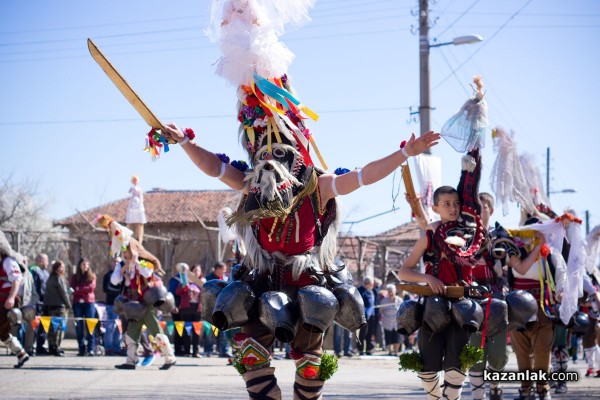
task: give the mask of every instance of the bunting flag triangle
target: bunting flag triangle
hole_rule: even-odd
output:
[[[49,316],[41,316],[40,318],[42,326],[45,332],[47,333],[49,329],[51,321],[51,317]]]
[[[41,317],[37,316],[31,321],[32,330],[35,331],[39,325],[40,323],[40,318]]]
[[[197,322],[192,322],[192,324],[194,331],[196,334],[196,335],[200,336],[201,331],[202,323],[201,321],[195,321]]]
[[[218,337],[219,333],[220,332],[218,328],[213,325],[211,325],[211,328],[215,337]]]
[[[122,321],[119,319],[115,319],[115,321],[114,321],[118,329],[120,334],[122,334]]]
[[[158,321],[160,326],[164,332],[166,330],[167,322],[162,320]]]
[[[175,328],[179,336],[183,337],[184,321],[174,321]]]
[[[67,318],[63,317],[60,317],[61,321],[62,329],[63,332],[66,332],[67,330]]]
[[[88,331],[89,334],[92,335],[96,326],[98,323],[98,318],[85,318],[85,320]]]
[[[210,323],[206,321],[202,321],[204,334],[206,336],[210,335],[211,329],[211,325]]]
[[[174,332],[174,322],[172,321],[167,321],[167,331],[168,335],[172,336]]]
[[[184,325],[185,330],[187,334],[187,335],[191,337],[192,327],[192,322],[190,321],[186,321]]]
[[[61,317],[58,317],[54,316],[52,317],[51,318],[51,325],[54,331],[57,332],[62,326],[62,322]]]

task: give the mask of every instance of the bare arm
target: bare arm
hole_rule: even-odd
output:
[[[511,256],[508,263],[509,267],[513,268],[517,272],[522,275],[526,274],[527,272],[536,261],[539,257],[540,251],[542,244],[540,243],[528,254],[526,258],[522,260],[516,256]]]
[[[414,270],[415,267],[427,249],[427,235],[423,234],[416,243],[412,251],[404,262],[398,273],[400,278],[409,282],[416,282],[414,283],[424,282],[428,284],[436,294],[446,294],[446,288],[443,282],[431,275],[421,273]]]
[[[338,194],[341,195],[349,194],[360,187],[359,174],[363,185],[368,185],[374,183],[386,177],[390,174],[399,166],[406,161],[406,158],[400,149],[383,158],[369,163],[360,170],[355,170],[340,176],[336,176],[332,174],[322,175],[319,179],[319,186],[322,204],[326,204],[328,200],[336,196],[332,186],[333,179],[335,178],[335,186]],[[406,153],[410,156],[414,156],[422,153],[436,144],[441,136],[431,131],[417,138],[413,135],[405,147]]]
[[[429,222],[426,216],[427,214],[422,204],[421,200],[417,197],[411,197],[406,193],[406,200],[411,206],[411,208],[415,207],[420,210],[420,216],[415,213],[415,219],[419,227],[424,231],[428,229]]]
[[[207,175],[213,177],[219,177],[222,166],[222,162],[217,155],[205,149],[193,142],[189,141],[181,146],[194,164]],[[225,174],[219,179],[224,183],[231,188],[235,190],[243,190],[245,185],[244,179],[246,174],[228,164],[225,167]],[[185,138],[184,133],[174,124],[166,124],[164,133],[167,138],[171,138],[177,142],[182,142]]]

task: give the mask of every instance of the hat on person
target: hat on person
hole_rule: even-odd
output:
[[[0,253],[1,253],[7,256],[15,259],[19,265],[25,265],[24,260],[24,256],[20,253],[13,250],[4,232],[0,230]]]

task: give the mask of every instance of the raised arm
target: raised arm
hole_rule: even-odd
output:
[[[187,139],[186,135],[174,124],[167,124],[163,133],[167,138],[171,138],[175,141],[180,144],[192,162],[201,170],[209,176],[217,178],[234,190],[243,190],[245,185],[244,179],[245,175],[242,171],[222,162],[217,155],[203,148],[197,144]]]
[[[362,168],[336,177],[335,175],[331,174],[322,175],[319,179],[319,188],[322,201],[322,204],[326,204],[328,200],[338,195],[343,195],[348,194],[359,188],[360,186],[372,184],[384,178],[390,174],[408,158],[404,153],[410,156],[415,156],[422,153],[436,144],[440,137],[438,133],[431,131],[417,138],[413,134],[403,150],[400,149],[385,157],[369,163]]]

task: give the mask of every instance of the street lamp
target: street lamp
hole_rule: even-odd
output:
[[[431,130],[430,81],[429,54],[430,47],[438,47],[446,45],[458,45],[475,43],[484,40],[480,35],[472,35],[462,36],[455,38],[450,42],[430,44],[428,30],[429,32],[428,0],[419,0],[419,35],[420,63],[420,103],[419,110],[421,135]],[[431,153],[428,149],[426,152]]]

